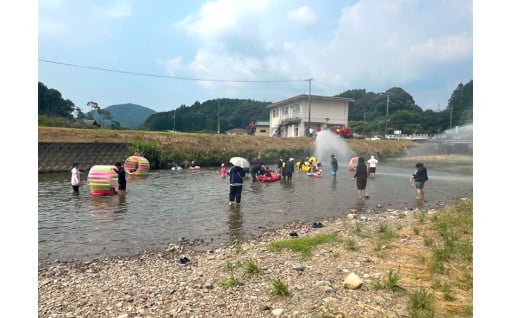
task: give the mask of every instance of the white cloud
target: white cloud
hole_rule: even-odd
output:
[[[177,57],[165,60],[157,60],[158,64],[163,64],[168,74],[172,76],[176,76],[178,73],[178,71],[182,70],[183,66],[182,61],[183,63],[183,59],[181,56]]]
[[[302,7],[297,9],[289,13],[288,12],[288,17],[291,21],[295,21],[305,25],[308,26],[313,25],[316,21],[316,17],[309,6],[304,6]]]
[[[132,9],[128,1],[124,0],[115,0],[104,6],[94,6],[94,12],[99,15],[117,19],[127,17],[132,15]]]

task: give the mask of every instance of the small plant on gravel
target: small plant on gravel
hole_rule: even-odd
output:
[[[416,235],[419,235],[420,233],[420,228],[416,227],[414,227],[413,230]]]
[[[358,245],[356,241],[352,239],[349,239],[343,242],[343,244],[344,248],[348,250],[354,251],[358,249]]]
[[[442,285],[441,290],[443,293],[443,299],[448,301],[452,301],[456,299],[455,295],[453,294],[453,290],[450,284],[448,283],[446,283]]]
[[[237,286],[242,285],[244,283],[237,278],[232,276],[229,277],[220,281],[219,284],[224,287],[228,288]]]
[[[418,213],[417,218],[419,222],[420,223],[424,223],[426,219],[426,213],[424,211],[420,211],[422,212]]]
[[[244,275],[251,275],[255,276],[259,274],[260,273],[260,269],[256,261],[252,260],[250,260],[244,264],[243,267],[243,271]]]
[[[381,223],[379,226],[378,233],[379,238],[388,243],[394,238],[395,234],[393,230],[394,229],[391,229],[389,225],[385,223]]]
[[[372,287],[376,290],[386,289],[392,292],[395,292],[403,289],[402,287],[398,285],[398,282],[400,278],[398,274],[399,273],[394,273],[391,269],[388,273],[387,277],[384,281],[380,282],[381,281],[373,281],[372,283]]]
[[[289,290],[288,285],[279,278],[277,278],[272,280],[272,290],[271,294],[274,296],[283,296],[287,297],[291,295],[290,291]]]
[[[319,235],[309,236],[286,240],[276,241],[269,243],[269,248],[274,251],[278,251],[284,249],[288,249],[300,253],[304,257],[311,256],[313,248],[319,245],[332,242],[339,242],[339,240],[335,234],[321,234]]]
[[[408,306],[409,316],[412,318],[433,318],[435,313],[433,304],[434,298],[434,293],[428,293],[424,288],[420,288],[420,289],[414,292],[410,297],[408,302]]]
[[[234,271],[234,265],[231,261],[227,260],[224,266],[224,268],[225,270],[231,273]]]
[[[425,235],[423,235],[423,239],[425,246],[430,247],[433,245],[434,241],[435,240],[431,237],[429,237]]]
[[[363,227],[360,222],[356,222],[355,227],[353,232],[358,236],[363,238],[368,236],[363,233]]]
[[[236,242],[235,247],[235,251],[237,254],[241,254],[243,251],[242,247],[241,246],[240,242]]]

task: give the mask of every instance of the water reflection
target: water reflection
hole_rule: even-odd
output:
[[[237,205],[229,206],[228,217],[228,222],[229,234],[232,242],[239,242],[243,240],[243,219],[241,209],[241,207]]]
[[[118,195],[118,206],[116,210],[114,210],[114,213],[125,213],[128,211],[128,207],[126,199],[126,195]]]

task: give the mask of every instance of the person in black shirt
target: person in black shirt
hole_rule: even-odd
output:
[[[118,175],[118,188],[117,193],[120,194],[126,194],[126,188],[127,182],[126,177],[126,173],[123,166],[120,162],[117,162],[115,165],[116,168],[114,169]]]
[[[417,169],[414,174],[410,177],[410,181],[413,186],[415,186],[417,192],[417,196],[416,198],[420,200],[423,200],[424,196],[424,183],[428,180],[428,176],[427,169],[424,165],[423,163],[417,163],[416,165],[416,169]]]

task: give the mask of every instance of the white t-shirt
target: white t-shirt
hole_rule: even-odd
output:
[[[71,178],[71,185],[74,186],[79,186],[80,184],[80,174],[79,170],[76,167],[71,170],[72,175]]]
[[[378,160],[374,158],[372,158],[368,160],[367,163],[368,163],[370,167],[376,167],[376,166],[378,162]]]

